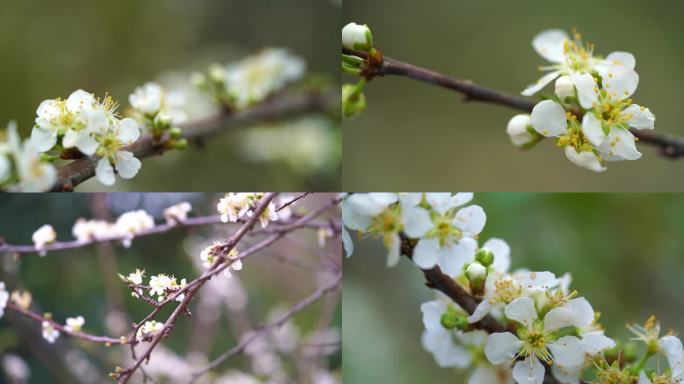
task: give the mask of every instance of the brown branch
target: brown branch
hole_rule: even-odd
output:
[[[97,343],[102,343],[107,345],[124,344],[128,344],[128,338],[124,337],[120,338],[114,338],[106,336],[98,336],[82,332],[72,332],[66,329],[65,326],[41,315],[30,311],[23,308],[14,303],[10,299],[7,303],[6,309],[13,311],[27,318],[42,324],[43,321],[47,321],[57,330],[61,333],[77,338]]]
[[[355,51],[343,48],[342,53],[363,58],[366,62],[363,75],[368,79],[378,76],[396,75],[438,86],[460,93],[464,95],[464,101],[478,101],[496,104],[527,112],[531,112],[536,102],[526,98],[476,84],[471,81],[452,77],[405,62],[387,57],[381,57],[375,60],[373,65],[368,64],[368,52]],[[661,155],[667,158],[675,159],[684,156],[684,138],[667,136],[641,130],[630,129],[631,133],[643,143],[657,147]]]
[[[266,100],[262,103],[246,110],[234,113],[230,113],[226,110],[208,118],[198,121],[193,121],[181,126],[183,130],[183,136],[189,141],[200,142],[220,133],[251,125],[257,123],[317,112],[323,112],[339,105],[339,92],[322,93],[318,92],[286,92]],[[95,155],[81,158],[59,168],[58,173],[58,178],[51,191],[71,191],[74,187],[95,176],[95,169],[98,159]],[[170,149],[151,135],[146,135],[125,149],[133,152],[136,157],[141,159],[155,155],[160,155]]]
[[[222,263],[224,270],[233,262],[224,260],[219,261],[208,271],[193,282],[189,284],[183,289],[166,299],[165,303],[175,299],[180,293],[180,291],[184,291],[185,296],[164,324],[163,329],[156,333],[146,351],[129,367],[120,372],[117,380],[119,384],[127,383],[131,376],[145,360],[149,358],[156,345],[161,341],[161,338],[170,332],[176,320],[181,313],[186,313],[188,305],[191,299],[206,281],[214,275],[214,272],[219,270]],[[245,224],[226,241],[225,245],[222,250],[226,256],[237,244],[254,226],[263,212],[276,195],[276,193],[267,193],[260,201],[254,210],[253,214]],[[133,333],[132,342],[135,341],[137,331]],[[156,308],[153,312],[158,311],[162,306]],[[140,325],[136,326],[139,330]]]
[[[177,228],[209,225],[216,224],[237,224],[232,222],[225,223],[221,221],[219,215],[212,215],[208,216],[204,216],[188,218],[181,222],[166,223],[157,225],[136,235],[135,238],[146,236],[165,233]],[[123,241],[127,236],[115,236],[105,237],[88,241],[80,241],[76,240],[61,242],[57,241],[46,245],[43,250],[47,252],[75,249],[98,243],[108,242]],[[274,221],[272,225],[266,228],[253,231],[250,234],[273,233],[288,231],[294,223],[297,228],[302,225],[296,225],[298,219],[295,215],[295,220],[283,221]],[[16,245],[5,243],[0,238],[0,252],[7,252],[16,254],[35,253],[40,251],[33,245]],[[322,228],[334,226],[337,224],[321,221],[307,221],[304,226],[315,228]],[[240,218],[239,223],[246,222]]]
[[[342,276],[340,273],[332,282],[326,285],[301,301],[292,306],[289,310],[284,313],[271,322],[264,325],[257,331],[244,338],[237,344],[233,347],[220,355],[208,364],[194,372],[191,377],[188,383],[193,383],[200,377],[223,363],[229,358],[244,350],[251,342],[257,339],[265,333],[270,330],[281,326],[296,314],[318,301],[328,293],[338,288],[342,280]]]

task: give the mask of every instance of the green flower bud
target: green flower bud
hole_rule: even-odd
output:
[[[352,22],[344,26],[342,30],[342,46],[349,49],[368,51],[373,47],[373,37],[370,28],[366,25],[357,24]]]
[[[466,267],[465,274],[468,279],[472,285],[479,286],[485,280],[487,275],[487,268],[478,262],[473,262]]]
[[[175,146],[176,149],[179,150],[183,150],[187,148],[188,144],[187,140],[183,138],[176,141]]]
[[[180,139],[182,136],[182,130],[178,127],[173,127],[169,130],[169,134],[172,139]]]
[[[492,251],[487,248],[482,247],[484,248],[479,249],[475,256],[475,260],[481,264],[486,267],[488,267],[493,263],[494,259],[494,255]]]
[[[347,118],[353,117],[364,111],[366,107],[366,102],[364,94],[358,90],[358,86],[351,84],[344,84],[342,87],[342,104],[343,116]]]

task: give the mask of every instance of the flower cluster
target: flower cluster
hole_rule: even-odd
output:
[[[542,32],[534,38],[532,44],[535,50],[552,64],[541,68],[549,72],[521,93],[530,97],[555,79],[555,95],[538,103],[530,115],[517,115],[508,123],[507,132],[515,146],[531,147],[543,137],[556,137],[557,146],[564,148],[567,159],[577,165],[598,172],[605,171],[604,161],[635,160],[641,156],[635,145],[636,139],[629,129],[654,129],[655,115],[647,108],[633,103],[630,97],[635,93],[640,78],[634,69],[636,61],[632,54],[625,52],[613,52],[604,58],[593,54],[593,44],[585,44],[578,32],[571,37],[563,31],[554,29]]]
[[[168,140],[164,141],[167,147],[173,147],[177,149],[184,149],[187,145],[187,140],[182,138],[182,131],[177,125],[185,123],[188,118],[184,108],[186,101],[186,96],[183,92],[177,91],[166,92],[159,83],[149,82],[141,86],[136,88],[133,93],[129,96],[129,102],[132,108],[131,117],[138,121],[145,130],[152,133],[156,140],[160,140],[165,133],[168,133]]]
[[[302,59],[289,53],[287,50],[279,48],[269,48],[235,63],[224,66],[220,64],[211,65],[207,73],[194,73],[192,82],[200,89],[207,92],[217,101],[232,109],[240,110],[251,106],[262,101],[271,95],[282,90],[288,85],[300,79],[304,74],[306,66]]]
[[[224,252],[225,244],[217,240],[216,242],[202,250],[200,254],[200,259],[205,268],[210,268],[215,265]],[[239,252],[234,248],[232,248],[225,257],[230,264],[228,266],[223,272],[226,277],[231,277],[231,270],[238,271],[242,269],[242,262],[239,256]]]
[[[472,193],[370,193],[347,195],[342,204],[343,225],[364,235],[381,238],[389,251],[388,264],[395,265],[401,253],[405,253],[424,271],[436,266],[479,304],[468,312],[455,301],[440,292],[435,300],[424,303],[420,307],[425,328],[422,338],[422,346],[432,354],[439,366],[471,370],[469,384],[499,383],[542,384],[550,374],[559,383],[575,384],[589,377],[597,378],[597,383],[680,383],[684,378],[684,354],[680,340],[671,334],[661,337],[659,324],[651,317],[644,326],[628,327],[646,347],[643,357],[638,359],[633,349],[618,349],[618,344],[606,335],[591,304],[570,287],[571,278],[569,274],[558,277],[550,271],[509,270],[511,263],[511,248],[503,239],[491,238],[479,247],[477,235],[484,227],[485,215],[480,206],[459,207],[471,201]],[[670,369],[655,371],[648,369],[646,362],[653,356],[663,356],[667,361]],[[485,317],[500,324],[502,330],[484,331],[480,325]],[[351,237],[347,233],[345,246],[349,256],[352,246]]]
[[[127,118],[121,119],[117,114],[118,103],[108,96],[101,100],[82,90],[76,90],[65,100],[59,98],[45,100],[39,105],[34,127],[31,134],[31,142],[39,152],[55,151],[58,155],[54,158],[74,158],[84,155],[90,156],[95,155],[100,158],[96,167],[96,175],[99,181],[106,185],[113,185],[115,181],[114,170],[123,178],[130,179],[138,173],[141,163],[126,147],[137,141],[140,136],[139,124],[133,119]]]
[[[152,320],[150,321],[146,321],[143,325],[143,326],[138,329],[138,333],[137,336],[140,337],[157,333],[163,330],[164,326],[164,323],[155,321],[156,320]]]
[[[349,118],[356,116],[366,108],[366,100],[363,91],[367,82],[364,74],[367,64],[366,60],[352,53],[342,53],[341,60],[342,72],[361,77],[356,84],[344,84],[342,87],[342,112],[344,117]],[[373,46],[373,39],[371,29],[366,25],[360,25],[352,22],[344,26],[342,30],[342,47],[348,50],[366,52],[369,56],[369,61],[380,54]]]
[[[217,210],[220,216],[222,222],[236,222],[246,216],[250,218],[257,203],[263,197],[263,193],[229,193],[220,199],[217,205]],[[278,220],[279,216],[274,203],[270,202],[267,207],[262,213],[259,218],[260,223],[262,228],[266,228],[270,221]]]
[[[4,141],[0,142],[0,188],[7,188],[13,190],[29,192],[35,192],[48,190],[56,180],[57,176],[57,172],[54,166],[50,162],[42,160],[39,156],[39,152],[31,140],[27,140],[22,144],[21,140],[17,132],[16,122],[10,122],[6,131]]]

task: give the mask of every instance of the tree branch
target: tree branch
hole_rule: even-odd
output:
[[[251,125],[256,123],[327,110],[339,105],[339,93],[329,92],[325,93],[317,92],[286,92],[269,99],[247,110],[231,113],[226,110],[203,120],[191,122],[180,126],[183,130],[183,136],[189,141],[201,142],[219,133]],[[58,169],[58,179],[50,191],[71,191],[74,187],[95,176],[95,167],[99,159],[95,156],[87,156],[74,161]],[[153,136],[148,134],[142,137],[133,144],[124,149],[131,151],[138,158],[144,158],[156,155],[161,155],[169,149],[163,144],[155,140]]]
[[[342,53],[363,58],[366,62],[363,75],[369,80],[376,76],[385,76],[392,75],[404,77],[445,88],[460,93],[464,95],[464,101],[478,101],[496,104],[527,112],[531,112],[536,102],[526,98],[476,84],[469,80],[455,78],[405,62],[387,57],[381,57],[378,64],[368,64],[368,53],[342,48]],[[630,129],[631,133],[643,143],[657,147],[663,157],[674,159],[684,156],[684,138],[666,136],[647,131]]]

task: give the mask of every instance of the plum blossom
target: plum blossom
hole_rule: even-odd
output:
[[[584,44],[581,34],[575,32],[572,39],[565,31],[557,29],[549,29],[538,34],[533,39],[532,46],[541,56],[553,64],[540,68],[549,72],[522,91],[522,95],[530,96],[536,93],[552,81],[560,76],[568,76],[568,80],[576,87],[580,98],[583,92],[589,93],[593,90],[587,87],[583,76],[595,73],[603,77],[608,71],[617,67],[625,70],[634,71],[636,61],[633,55],[627,52],[613,52],[604,59],[593,55],[593,44]]]
[[[134,109],[141,115],[149,121],[155,120],[167,120],[171,124],[182,124],[187,120],[187,116],[183,109],[186,102],[186,98],[184,93],[177,90],[168,92],[159,84],[154,82],[148,82],[143,85],[135,88],[134,92],[129,97],[129,102]]]
[[[342,219],[346,227],[350,229],[368,233],[372,235],[381,237],[385,246],[388,250],[387,266],[394,266],[398,262],[400,254],[400,242],[399,233],[402,229],[402,222],[400,208],[394,204],[400,200],[398,194],[394,193],[368,193],[366,194],[353,194],[347,197],[342,203]]]
[[[154,334],[159,332],[164,329],[164,323],[155,321],[156,320],[151,320],[145,322],[142,327],[139,327],[137,336],[140,337],[142,336]]]
[[[140,135],[140,129],[138,123],[129,117],[122,120],[115,122],[113,127],[100,137],[100,145],[97,152],[100,157],[95,170],[97,179],[102,183],[106,185],[113,185],[115,182],[114,169],[123,179],[131,179],[136,175],[141,167],[141,163],[131,151],[125,150],[123,148],[137,141]]]
[[[181,223],[187,219],[187,214],[191,211],[192,207],[190,203],[186,202],[182,202],[180,203],[169,207],[164,210],[164,216],[168,224]]]
[[[448,193],[425,193],[425,201],[432,209],[432,215],[426,209],[418,206],[415,197],[412,204],[408,202],[402,204],[402,208],[407,211],[404,215],[406,222],[410,220],[411,224],[406,226],[405,231],[408,236],[414,238],[420,238],[413,252],[413,260],[421,269],[429,269],[438,264],[446,274],[454,276],[459,274],[464,264],[474,259],[477,243],[474,237],[478,235],[483,228],[487,217],[481,207],[474,205],[456,209],[472,200],[472,193],[459,193],[455,195]]]
[[[217,205],[217,210],[220,215],[221,221],[225,223],[228,222],[235,222],[247,214],[252,205],[253,199],[253,194],[249,193],[229,193],[220,199]]]
[[[262,229],[267,227],[270,221],[276,221],[279,217],[276,208],[275,204],[273,202],[269,202],[269,203],[259,216],[260,225]],[[254,211],[250,211],[246,214],[251,217]]]
[[[54,147],[61,136],[63,148],[76,148],[81,152],[88,155],[94,154],[98,144],[94,136],[94,132],[88,120],[88,115],[97,108],[97,101],[93,95],[82,90],[76,90],[66,100],[56,99],[44,100],[37,109],[36,124],[31,133],[31,141],[37,150],[43,152],[47,151]]]
[[[78,316],[76,317],[68,317],[66,320],[66,324],[64,328],[66,331],[71,332],[80,332],[85,322],[85,320],[83,316]]]
[[[40,256],[44,256],[47,254],[46,245],[50,244],[56,240],[56,233],[51,225],[45,224],[33,233],[32,238],[35,248],[39,252]]]
[[[172,281],[171,277],[165,274],[158,274],[160,275],[151,276],[149,283],[150,289],[149,293],[151,297],[152,296],[157,295],[159,301],[163,301],[167,289],[171,287]]]
[[[42,337],[46,340],[51,344],[54,344],[58,337],[59,337],[60,333],[53,325],[50,321],[42,321]]]
[[[154,219],[145,210],[137,210],[124,213],[117,220],[115,224],[116,233],[123,238],[122,242],[125,247],[130,247],[132,241],[135,236],[144,232],[154,227]]]

